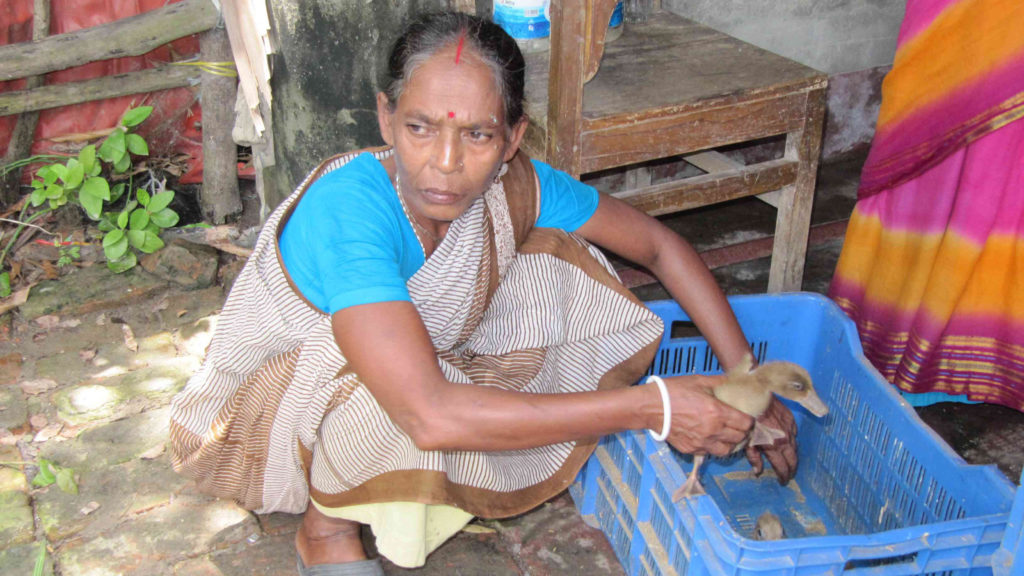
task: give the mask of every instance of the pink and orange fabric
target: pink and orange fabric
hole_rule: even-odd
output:
[[[829,294],[857,323],[866,356],[895,386],[908,393],[944,392],[971,400],[1002,404],[1024,411],[1024,119],[1024,3],[1017,0],[909,0],[893,68],[884,81],[882,103],[875,137],[862,176],[857,202]]]

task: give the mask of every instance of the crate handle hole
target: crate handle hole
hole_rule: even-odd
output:
[[[679,320],[671,322],[671,325],[669,334],[671,339],[688,338],[705,338],[696,325],[696,324],[688,320],[684,321]]]
[[[849,560],[844,567],[844,574],[879,574],[882,568],[900,565],[914,565],[917,560],[918,552],[899,555],[883,558],[870,558]]]

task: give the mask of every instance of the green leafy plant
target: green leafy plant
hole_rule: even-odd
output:
[[[99,223],[99,229],[105,233],[102,243],[109,268],[116,272],[122,272],[136,266],[137,258],[132,248],[144,253],[154,253],[165,245],[159,237],[160,230],[176,225],[179,216],[168,206],[174,197],[174,192],[165,190],[151,196],[146,190],[137,189],[134,199],[129,199],[120,213],[105,213]]]
[[[78,486],[74,479],[74,470],[66,467],[62,467],[47,459],[40,458],[38,462],[39,471],[33,479],[31,484],[34,486],[43,487],[49,486],[56,483],[61,490],[67,493],[78,494]]]
[[[0,167],[0,177],[6,176],[8,173],[20,168],[43,161],[54,160],[64,160],[64,156],[48,154],[41,154],[39,155],[35,155],[9,163]]]
[[[74,472],[73,468],[60,466],[52,461],[40,457],[36,464],[39,469],[37,473],[33,478],[31,485],[39,487],[45,487],[56,483],[61,490],[68,493],[74,494],[78,494],[78,486],[74,477]],[[0,466],[4,466],[19,469],[23,466],[32,464],[31,462],[17,461],[11,462],[0,462]]]
[[[58,256],[57,267],[63,267],[68,266],[81,257],[80,250],[80,246],[72,242],[72,237],[68,236],[62,243],[59,238],[53,242],[58,249]]]
[[[39,549],[37,553],[33,571],[33,576],[43,576],[44,574],[47,554],[46,542],[44,541],[40,542]]]
[[[32,192],[19,218],[21,226],[9,240],[0,256],[0,266],[23,228],[41,216],[70,204],[79,205],[89,218],[97,222],[108,268],[117,273],[129,270],[137,264],[137,252],[154,253],[165,245],[159,237],[161,231],[177,224],[179,215],[169,206],[175,195],[173,191],[164,189],[164,184],[150,176],[148,187],[133,188],[132,156],[149,156],[149,147],[145,139],[132,131],[152,113],[152,107],[144,106],[128,110],[111,133],[97,148],[93,145],[86,146],[75,156],[39,167],[31,183]],[[76,247],[62,254],[57,265],[66,265],[79,255]],[[0,277],[0,297],[3,288]],[[30,207],[36,210],[29,215]],[[104,164],[108,172],[104,176]]]

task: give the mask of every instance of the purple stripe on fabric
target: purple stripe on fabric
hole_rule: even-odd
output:
[[[964,140],[976,139],[975,131],[1011,109],[997,106],[1018,97],[1024,89],[1024,52],[1016,55],[1001,67],[971,83],[955,89],[943,98],[923,107],[901,121],[878,128],[863,171],[859,195],[863,197],[893,185],[908,174],[912,174],[924,165],[931,166],[964,144]],[[1024,107],[1024,102],[1019,102],[1011,108]]]
[[[861,303],[858,325],[869,322],[884,326],[886,332],[904,332],[933,341],[946,337],[967,336],[997,339],[1006,345],[1024,346],[1024,323],[1004,317],[990,315],[954,313],[948,320],[940,320],[933,317],[927,310],[922,308],[909,312],[897,311],[888,306],[876,303]],[[861,325],[862,332],[866,329]]]
[[[1024,346],[1024,323],[1005,317],[973,315],[969,316],[963,315],[954,315],[948,323],[946,331],[949,334],[960,334],[972,336],[991,337],[996,338],[1006,345]]]
[[[1002,371],[994,367],[999,366],[1012,372],[1023,373],[1024,362],[1011,354],[984,353],[981,349],[976,349],[971,353],[950,353],[944,345],[941,352],[934,354],[926,354],[917,348],[911,348],[904,356],[905,360],[909,359],[913,363],[923,366],[930,365],[936,366],[942,362],[953,363],[957,368],[948,370],[944,369],[936,369],[965,374],[990,374]],[[967,365],[983,364],[993,365],[992,369],[982,371],[965,369]]]

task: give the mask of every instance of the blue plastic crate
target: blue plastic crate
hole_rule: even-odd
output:
[[[625,432],[604,438],[570,490],[585,521],[603,530],[629,575],[814,575],[994,574],[1021,575],[1021,518],[1024,514],[1024,492],[1019,492],[1014,506],[1015,486],[993,466],[969,466],[917,417],[914,411],[863,357],[855,327],[833,302],[817,294],[737,296],[729,299],[759,361],[790,360],[807,368],[831,413],[821,420],[792,405],[799,429],[800,465],[795,479],[783,488],[770,473],[755,478],[745,458],[713,459],[706,464],[701,479],[708,494],[674,503],[670,498],[692,468],[692,458],[680,455],[644,432]],[[693,330],[688,318],[673,301],[647,303],[666,323],[666,332],[650,372],[662,375],[721,372],[716,358],[700,336],[672,337]],[[783,541],[763,542],[750,539],[757,516],[769,510],[779,516],[787,536]]]
[[[1024,472],[1022,472],[1021,479],[1022,486],[1018,488],[1004,536],[1002,544],[995,554],[993,560],[993,571],[996,576],[1024,576],[1024,533],[1022,525],[1024,521]]]

